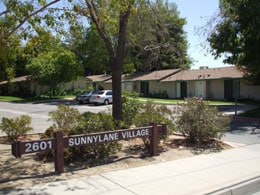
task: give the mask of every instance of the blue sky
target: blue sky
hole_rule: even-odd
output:
[[[219,0],[196,0],[198,1],[192,0],[169,0],[169,2],[177,3],[176,4],[181,17],[186,18],[187,23],[184,28],[187,33],[187,38],[189,46],[188,52],[189,56],[193,58],[194,62],[191,68],[193,69],[197,69],[201,66],[208,66],[209,68],[218,67],[223,67],[228,65],[222,62],[223,59],[214,60],[214,57],[201,46],[200,45],[201,43],[205,43],[205,37],[200,37],[197,33],[196,35],[195,29],[204,26],[211,17],[219,11]]]

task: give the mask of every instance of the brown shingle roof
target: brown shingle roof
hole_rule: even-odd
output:
[[[107,75],[103,74],[101,75],[96,75],[86,76],[88,77],[85,77],[93,82],[103,82],[108,80],[111,79],[111,75]]]
[[[230,78],[241,78],[243,77],[243,73],[233,66],[229,67],[213,68],[202,69],[190,70],[184,70],[170,76],[162,80],[162,82],[169,81],[180,81],[199,80],[219,79]]]
[[[160,80],[161,80],[165,78],[177,73],[178,72],[182,70],[180,69],[170,69],[166,70],[160,70],[151,72],[138,77],[134,78],[134,80],[143,81]]]
[[[182,70],[180,69],[169,69],[167,70],[160,70],[147,73],[136,73],[130,76],[127,76],[123,75],[122,78],[122,82],[133,81],[148,81],[157,80],[159,81],[167,77],[180,71]],[[105,82],[108,83],[112,82],[112,79],[110,79]]]

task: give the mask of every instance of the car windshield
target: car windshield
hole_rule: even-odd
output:
[[[89,95],[93,92],[89,91],[87,91],[82,94],[83,95]]]

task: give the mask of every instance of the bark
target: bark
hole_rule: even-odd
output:
[[[122,89],[121,85],[122,69],[125,55],[125,51],[127,28],[128,20],[130,13],[130,4],[129,7],[126,11],[121,13],[120,16],[119,35],[118,40],[118,44],[116,54],[115,64],[113,65],[112,66],[112,80],[113,100],[113,118],[116,120],[121,120],[122,118]]]
[[[126,37],[127,31],[128,20],[130,15],[130,10],[133,3],[134,2],[130,3],[129,4],[128,8],[124,11],[121,12],[119,18],[119,30],[118,41],[116,49],[116,52],[114,49],[107,33],[100,25],[99,22],[97,14],[96,16],[95,8],[92,1],[85,0],[86,3],[92,20],[96,26],[99,33],[101,37],[105,43],[107,50],[109,54],[109,62],[111,67],[112,75],[112,79],[113,101],[113,105],[112,112],[113,118],[117,121],[122,119],[122,91],[121,84],[122,70],[125,54]]]

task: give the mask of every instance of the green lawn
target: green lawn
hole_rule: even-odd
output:
[[[142,102],[151,101],[152,101],[156,103],[167,104],[175,104],[183,102],[183,100],[170,99],[166,99],[152,98],[145,98],[141,97],[137,99]],[[236,103],[234,102],[218,101],[209,101],[210,105],[233,105]]]
[[[49,100],[51,99],[47,96],[43,96],[34,98],[23,98],[11,96],[0,96],[0,101],[13,102],[31,102],[36,101]],[[72,98],[76,96],[56,96],[51,98],[52,99],[57,99]]]
[[[9,96],[0,96],[0,101],[5,101],[9,102],[16,101],[25,101],[25,99],[24,98]]]
[[[35,98],[23,98],[8,96],[0,96],[0,101],[18,102],[28,102],[44,100],[49,100],[49,97],[47,96],[43,96]],[[139,97],[138,100],[142,102],[151,101],[156,102],[154,103],[167,104],[175,104],[183,102],[183,100],[169,99],[150,98]],[[232,105],[236,104],[234,102],[218,101],[209,101],[210,103],[210,105]],[[54,99],[73,98],[76,96],[67,95],[69,96],[58,96],[51,98]]]

